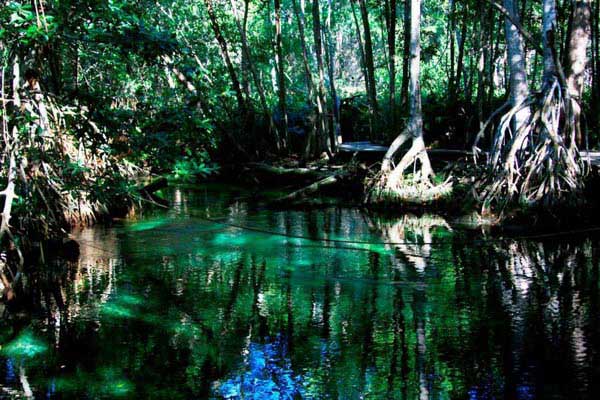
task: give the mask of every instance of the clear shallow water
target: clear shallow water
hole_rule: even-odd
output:
[[[310,211],[266,211],[242,199],[247,193],[217,186],[173,191],[173,209],[151,213],[140,219],[74,233],[81,244],[81,258],[75,263],[52,262],[40,273],[28,277],[32,318],[12,314],[0,326],[0,398],[35,396],[39,398],[227,398],[276,399],[319,398],[476,399],[593,398],[599,389],[600,273],[596,237],[563,237],[543,241],[483,240],[481,233],[464,231],[435,216],[407,216],[393,220],[377,218],[353,209],[330,209]]]

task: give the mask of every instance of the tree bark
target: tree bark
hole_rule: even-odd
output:
[[[542,89],[546,88],[553,83],[557,74],[556,64],[554,58],[555,51],[554,46],[557,13],[555,0],[543,0],[542,29],[542,38],[544,54],[544,67],[542,81]]]
[[[362,39],[362,35],[359,22],[356,13],[354,1],[350,2],[352,10],[353,18],[355,24],[357,39],[359,46],[359,50],[361,66],[365,84],[365,89],[368,98],[370,91],[370,87],[367,69],[366,68],[366,64],[365,51],[364,44]]]
[[[247,108],[239,80],[229,54],[227,42],[222,34],[213,6],[213,0],[204,0],[211,24],[212,29],[219,46],[222,57],[226,65],[227,69],[237,101],[238,106],[243,113],[247,112]]]
[[[584,86],[584,76],[587,63],[587,50],[591,33],[591,0],[575,1],[573,8],[572,23],[570,34],[568,47],[569,73],[567,80],[569,91],[572,98],[579,101],[582,95]]]
[[[334,153],[337,149],[337,146],[342,143],[339,124],[340,119],[339,102],[335,82],[335,48],[334,48],[331,34],[332,24],[332,13],[333,9],[332,0],[328,0],[328,9],[326,22],[325,26],[326,50],[328,69],[328,77],[331,99],[331,110],[332,116],[331,121],[331,125],[329,129],[330,133],[331,148]]]
[[[464,66],[464,57],[466,40],[467,26],[467,18],[463,18],[460,35],[459,50],[456,71],[455,81],[453,85],[454,90],[453,97],[455,101],[458,97],[458,93],[460,90],[462,77]],[[466,12],[466,9],[462,11]]]
[[[303,10],[298,6],[298,0],[292,0],[295,15],[297,23],[301,46],[303,67],[304,68],[305,82],[308,94],[307,98],[311,111],[314,106],[315,87],[312,76],[308,54],[308,47],[306,42],[305,27],[305,19]],[[317,143],[317,138],[321,136],[321,133],[317,134],[319,131],[321,126],[317,120],[313,125],[313,128],[306,134],[308,135],[304,151],[304,157],[309,158],[312,151],[320,152]]]
[[[247,65],[252,75],[259,97],[260,102],[264,115],[268,122],[270,131],[274,136],[277,150],[281,150],[285,145],[282,141],[272,116],[271,111],[268,105],[264,89],[258,72],[254,65],[245,30],[243,28],[239,17],[235,0],[231,0],[231,4],[235,22],[241,38],[242,44],[242,51],[245,55],[247,61]],[[210,3],[212,0],[206,0],[204,1]]]
[[[389,102],[390,126],[393,128],[395,124],[396,82],[396,33],[397,11],[397,4],[396,0],[385,0],[387,28],[387,41],[389,57],[388,60],[389,84]]]
[[[250,80],[249,61],[245,51],[242,51],[242,87],[247,99],[251,98],[250,85]],[[247,28],[249,8],[249,4],[250,0],[244,0],[244,10],[243,14],[242,27],[243,35],[246,36],[247,32]]]
[[[410,0],[404,0],[404,14],[403,27],[404,31],[403,46],[403,59],[402,78],[401,97],[401,101],[402,105],[407,104],[408,100],[409,76],[410,43]]]
[[[325,99],[324,76],[324,71],[322,37],[322,29],[320,19],[320,6],[318,0],[313,0],[312,6],[313,22],[313,32],[315,47],[315,52],[317,63],[318,74],[319,78],[317,88],[317,98],[318,118],[318,122],[321,126],[320,131],[324,134],[317,139],[321,142],[320,148],[325,148],[329,156],[331,156],[331,150],[327,144],[325,132],[327,132],[325,116],[326,103]]]
[[[423,124],[420,79],[421,46],[420,37],[421,9],[421,0],[411,0],[410,15],[410,74],[409,91],[410,95],[409,102],[409,118],[407,130],[397,137],[390,147],[384,158],[382,165],[382,171],[389,171],[391,168],[391,162],[394,155],[403,143],[410,139],[412,140],[412,146],[391,173],[387,179],[387,187],[391,188],[397,185],[407,167],[417,159],[421,162],[421,179],[425,181],[429,179],[433,172],[425,147],[423,137]]]
[[[409,109],[410,113],[409,128],[413,138],[422,138],[423,132],[422,103],[421,99],[420,76],[421,49],[420,32],[421,10],[421,0],[411,0],[411,17],[410,40],[410,73],[409,88],[410,96]]]
[[[505,18],[505,30],[510,78],[510,98],[512,106],[515,107],[523,103],[529,95],[529,90],[525,67],[525,58],[521,34],[517,25],[512,21],[519,22],[519,17],[515,0],[504,0],[504,7],[510,15]],[[529,118],[530,112],[529,108],[524,108],[516,114],[512,124],[516,132],[524,123]]]
[[[367,9],[365,0],[358,0],[364,32],[365,58],[366,67],[369,83],[369,91],[368,95],[371,108],[371,113],[375,114],[378,110],[376,89],[376,84],[374,63],[372,37],[369,20],[368,10]]]
[[[576,133],[576,140],[579,145],[583,144],[583,136],[581,128],[582,97],[585,84],[585,72],[588,60],[587,55],[587,49],[589,44],[591,33],[591,0],[581,0],[574,3],[571,21],[570,34],[568,48],[569,71],[567,79],[567,84],[572,103]]]
[[[456,91],[454,85],[456,81],[455,78],[455,55],[456,51],[455,36],[456,38],[455,29],[455,15],[456,5],[455,0],[449,0],[448,30],[449,36],[450,52],[449,56],[450,60],[448,86],[449,99],[452,101],[454,100]]]
[[[275,37],[276,51],[275,53],[276,57],[278,90],[279,106],[281,117],[283,120],[283,138],[285,142],[284,147],[286,146],[289,141],[288,128],[288,119],[286,103],[286,97],[285,68],[283,56],[282,41],[281,10],[281,4],[280,0],[274,0],[275,16]]]

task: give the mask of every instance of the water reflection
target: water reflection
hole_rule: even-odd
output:
[[[453,228],[439,215],[407,216],[394,220],[368,215],[353,209],[271,212],[243,200],[244,193],[209,187],[198,191],[176,190],[174,208],[109,228],[97,228],[76,233],[82,246],[80,259],[74,263],[56,262],[29,278],[32,318],[14,315],[2,325],[0,357],[0,396],[87,397],[252,398],[474,398],[590,398],[598,383],[599,281],[596,239],[590,237],[556,241],[482,241],[476,233]]]

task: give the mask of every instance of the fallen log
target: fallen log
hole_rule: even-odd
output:
[[[276,205],[289,204],[293,203],[301,199],[318,192],[325,187],[327,187],[341,182],[341,179],[347,174],[343,173],[334,173],[309,185],[304,187],[289,194],[273,201],[272,203]]]
[[[147,184],[140,189],[141,192],[148,193],[155,193],[155,192],[168,186],[168,180],[164,177],[160,177],[156,179]]]
[[[155,192],[167,187],[168,185],[168,180],[164,177],[159,177],[139,189],[139,192],[142,198],[163,207],[168,207],[168,201],[156,195]]]
[[[249,163],[245,165],[249,170],[263,174],[278,179],[282,178],[299,179],[322,179],[330,175],[330,171],[320,169],[317,167],[300,167],[290,168],[277,166],[261,163]]]

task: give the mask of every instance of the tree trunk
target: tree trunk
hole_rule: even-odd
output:
[[[245,55],[247,61],[247,65],[253,77],[257,91],[259,95],[260,103],[269,125],[270,133],[274,134],[276,149],[281,150],[284,144],[282,142],[278,131],[276,127],[270,110],[267,101],[264,89],[259,75],[254,65],[251,54],[250,48],[248,44],[246,33],[241,24],[237,9],[237,6],[235,0],[231,0],[232,11],[233,11],[235,22],[241,38],[242,44],[242,51]],[[206,0],[204,1],[210,3],[212,0]]]
[[[375,115],[378,109],[377,101],[376,86],[372,39],[368,12],[365,0],[358,0],[363,28],[364,34],[364,43],[365,61],[367,74],[367,78],[369,81],[369,92],[367,93],[371,110],[370,109],[371,114]]]
[[[389,102],[390,126],[393,130],[395,124],[396,82],[396,36],[397,4],[396,0],[385,0],[387,28],[387,40],[389,57],[388,61],[389,83]]]
[[[298,0],[292,0],[298,28],[300,39],[302,54],[302,59],[308,96],[307,97],[311,111],[315,103],[313,99],[316,94],[309,61],[308,52],[308,47],[306,43],[305,28],[305,19],[303,10],[298,6]],[[323,134],[319,132],[321,126],[317,120],[313,125],[313,128],[307,133],[308,137],[307,137],[304,155],[305,158],[309,158],[312,151],[319,152],[317,142],[317,138]]]
[[[401,101],[402,105],[407,104],[408,100],[409,74],[410,45],[410,0],[405,0],[404,5],[404,14],[403,27],[404,31],[403,46],[403,61],[402,78],[401,97]]]
[[[580,101],[583,92],[584,84],[585,71],[587,64],[587,50],[591,34],[591,0],[576,1],[573,8],[572,23],[568,46],[569,74],[567,80],[569,91],[573,99]]]
[[[583,92],[585,84],[584,78],[588,59],[587,52],[591,34],[591,0],[581,0],[574,3],[571,21],[570,34],[568,46],[569,73],[567,79],[568,91],[572,101],[576,132],[576,140],[580,146],[583,142],[583,137],[581,127],[581,114],[582,108],[581,104]]]
[[[421,46],[420,39],[421,0],[411,0],[410,15],[410,63],[409,102],[409,119],[407,129],[393,142],[385,156],[382,165],[382,171],[389,171],[391,167],[392,158],[406,140],[412,139],[412,144],[411,149],[403,156],[401,160],[388,177],[387,187],[390,188],[398,185],[406,168],[417,159],[421,162],[421,167],[420,176],[423,181],[427,181],[434,174],[430,164],[425,147],[423,137],[423,124],[420,79]]]
[[[238,106],[244,114],[247,110],[246,104],[238,77],[230,57],[227,43],[221,32],[214,10],[212,0],[204,0],[211,24],[212,29],[219,46],[222,57],[226,65],[227,69],[238,104]]]
[[[478,56],[477,73],[477,112],[478,124],[480,131],[485,123],[484,118],[484,103],[486,86],[485,77],[485,69],[489,59],[489,53],[490,49],[487,45],[487,35],[490,33],[486,26],[486,11],[485,4],[481,2],[477,9],[479,16],[479,28],[478,43],[477,47],[480,48]],[[467,131],[466,136],[466,143],[470,143],[471,139],[470,135]]]
[[[320,19],[320,6],[318,0],[313,0],[312,6],[313,22],[313,32],[315,47],[315,51],[319,80],[318,79],[317,94],[318,122],[321,126],[320,130],[323,134],[318,139],[321,143],[319,147],[326,150],[331,157],[331,150],[327,144],[327,140],[325,132],[327,132],[325,111],[326,107],[324,81],[324,70],[322,42],[322,31]]]
[[[454,85],[456,81],[455,76],[455,55],[456,51],[455,36],[455,15],[456,5],[455,0],[449,0],[448,30],[449,35],[450,53],[449,57],[450,59],[448,86],[448,90],[449,98],[452,102],[454,100],[456,91]]]
[[[283,56],[282,41],[281,12],[281,5],[280,0],[274,0],[275,16],[275,42],[276,46],[275,59],[277,67],[277,76],[279,107],[283,124],[283,140],[285,141],[284,146],[285,147],[289,141],[288,128],[288,119],[286,103],[286,98],[285,69]]]
[[[510,98],[512,106],[515,107],[523,103],[527,98],[529,94],[529,90],[525,67],[525,59],[521,35],[517,27],[513,23],[510,18],[505,17],[505,28],[510,78]],[[516,114],[513,123],[513,129],[517,132],[529,117],[530,113],[529,108],[525,107]],[[504,7],[510,14],[514,20],[519,21],[519,17],[515,0],[504,0]]]
[[[555,52],[554,47],[555,34],[557,14],[555,0],[543,0],[542,36],[544,54],[544,58],[543,62],[544,66],[542,81],[542,90],[546,89],[555,81],[557,74],[556,64],[554,57]]]
[[[467,28],[467,18],[463,18],[460,35],[459,50],[456,71],[455,81],[453,85],[454,90],[453,97],[454,100],[457,100],[461,85],[462,76],[464,67],[464,58],[466,38]],[[462,11],[466,13],[466,8]]]
[[[250,80],[249,61],[245,51],[242,51],[242,87],[247,99],[251,99],[250,84]],[[249,8],[249,4],[250,0],[244,0],[244,10],[242,23],[242,27],[243,35],[246,36],[247,34],[247,28]]]
[[[326,47],[326,51],[328,66],[328,77],[331,99],[331,110],[332,114],[330,130],[330,138],[332,151],[336,151],[338,145],[342,143],[339,124],[340,118],[339,101],[335,84],[335,48],[334,48],[331,34],[332,24],[332,8],[333,10],[332,0],[328,0],[328,9],[325,27]]]
[[[409,87],[410,97],[409,108],[410,112],[409,117],[409,128],[413,138],[422,138],[423,132],[423,125],[420,82],[421,45],[420,38],[421,4],[421,0],[411,0],[411,17],[410,40],[410,82]]]
[[[369,86],[369,82],[367,74],[364,48],[364,44],[362,38],[360,27],[356,13],[354,2],[355,1],[351,1],[352,14],[355,26],[359,50],[360,60],[360,64],[365,84],[365,89],[367,96],[370,91]]]
[[[592,95],[590,108],[593,112],[593,115],[597,115],[600,93],[600,49],[599,38],[600,19],[599,21],[600,13],[600,1],[595,1],[592,17]]]

